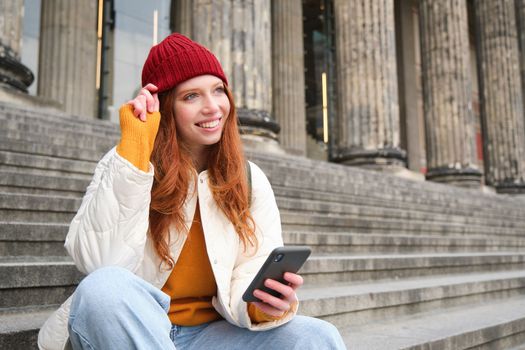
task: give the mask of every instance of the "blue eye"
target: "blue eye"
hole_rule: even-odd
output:
[[[224,86],[220,86],[216,88],[216,92],[223,93],[225,93],[225,89]]]
[[[195,93],[190,93],[186,95],[183,98],[183,100],[187,101],[195,99],[198,95]]]

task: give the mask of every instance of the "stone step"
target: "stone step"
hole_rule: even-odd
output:
[[[74,148],[55,146],[51,146],[43,144],[36,144],[32,142],[19,141],[15,142],[3,142],[4,151],[11,151],[21,153],[35,153],[55,158],[80,159],[84,159],[96,163],[113,144],[107,146],[97,154],[90,150],[85,150],[78,148]],[[350,186],[357,186],[356,188],[362,188],[361,184],[355,181],[352,173],[346,172],[345,177],[351,177],[351,182]],[[387,194],[393,191],[391,184],[387,184],[386,189],[380,192],[383,200],[393,198],[384,198]],[[446,203],[450,206],[454,207],[450,201],[453,197],[447,198],[436,198],[442,205]],[[336,186],[332,192],[339,193],[349,186]],[[279,179],[288,178],[284,176],[273,176],[276,180],[272,181],[275,185],[279,185]],[[314,182],[306,182],[303,186],[298,186],[301,188],[311,188],[312,184],[316,184],[315,180]],[[485,210],[491,208],[490,203],[484,203]],[[370,195],[369,186],[366,186],[366,195]],[[290,169],[286,169],[286,173],[293,171]],[[272,179],[272,174],[270,171],[269,176]],[[326,190],[323,187],[318,190]],[[342,170],[348,170],[346,167]],[[420,187],[417,191],[421,191]],[[434,200],[431,204],[435,204]],[[352,172],[356,169],[351,169]],[[295,187],[298,187],[296,182]],[[289,185],[290,188],[294,187]]]
[[[414,203],[410,201],[402,201],[398,200],[386,201],[371,194],[366,196],[340,193],[328,193],[307,188],[298,189],[274,184],[273,189],[277,197],[294,199],[320,201],[326,203],[329,197],[329,203],[342,204],[349,204],[361,207],[365,210],[372,208],[401,209],[416,212],[421,212],[437,214],[443,216],[458,217],[462,218],[467,217],[499,220],[514,221],[522,225],[525,225],[524,215],[515,216],[509,215],[505,209],[509,205],[500,205],[497,209],[493,208],[487,209],[488,208],[450,206],[449,203],[442,203],[438,206],[437,203]]]
[[[421,221],[444,222],[463,225],[502,228],[514,229],[519,232],[525,231],[525,220],[513,220],[513,221],[501,219],[467,216],[463,216],[448,214],[442,214],[435,207],[434,212],[428,212],[417,210],[412,210],[405,208],[387,208],[378,206],[372,207],[363,206],[358,203],[352,204],[334,202],[334,201],[303,199],[284,197],[283,198],[279,192],[276,196],[278,207],[282,210],[287,210],[295,212],[302,212],[313,213],[321,215],[342,215],[355,218],[366,218],[366,217],[386,219],[398,219],[407,221]]]
[[[477,225],[466,225],[449,222],[436,222],[425,220],[404,220],[383,218],[382,216],[372,217],[365,217],[346,215],[339,215],[332,213],[321,214],[281,210],[282,225],[288,230],[323,231],[345,231],[352,230],[360,232],[387,233],[398,233],[422,235],[439,234],[451,235],[456,234],[481,236],[485,235],[490,236],[496,234],[502,236],[522,236],[522,231],[509,228],[492,227]],[[54,196],[8,193],[0,193],[0,216],[9,221],[52,222],[68,222],[72,219],[81,203],[81,199],[62,196]]]
[[[525,342],[525,299],[521,297],[515,297],[504,300],[493,301],[489,304],[474,304],[442,310],[433,310],[429,312],[386,320],[378,320],[363,326],[341,327],[340,331],[348,350],[368,350],[405,349],[415,350],[434,349],[451,350],[472,348],[478,346],[486,345],[494,349],[522,349],[521,345]],[[37,334],[40,327],[56,308],[52,307],[29,308],[22,311],[0,313],[0,349],[21,350],[36,349]]]
[[[69,224],[64,223],[60,224],[16,222],[0,222],[0,256],[63,256],[67,254],[63,244],[68,230]]]
[[[489,303],[525,294],[525,270],[501,272],[461,274],[452,276],[434,276],[395,281],[389,281],[365,283],[348,282],[343,284],[321,285],[306,286],[298,291],[302,313],[311,316],[323,318],[331,322],[339,328],[368,324],[388,318],[392,318],[435,310],[443,310],[450,307],[460,306],[469,303]]]
[[[5,151],[15,151],[19,153],[23,153],[27,152],[56,157],[79,159],[83,159],[95,162],[99,160],[106,150],[112,147],[113,143],[111,143],[102,150],[98,152],[94,152],[91,150],[87,150],[79,148],[56,146],[51,146],[43,144],[37,144],[27,141],[7,141],[2,144]],[[487,206],[494,200],[491,197],[489,203],[483,203],[483,207],[489,214],[493,212],[491,206]],[[450,204],[450,198],[437,198],[441,204],[448,204],[449,207],[454,208]],[[383,202],[385,194],[392,190],[392,184],[388,182],[387,192],[381,191]],[[358,189],[364,187],[355,181],[355,177],[352,175],[352,183]],[[347,186],[339,186],[335,189],[337,194],[343,189]],[[287,171],[283,174],[289,176],[289,172],[297,169],[285,169]],[[366,186],[366,194],[370,196],[370,186]],[[286,176],[274,176],[275,179],[286,179]],[[523,212],[519,211],[519,217],[523,217]],[[308,182],[305,187],[311,186],[312,182]],[[471,208],[470,213],[478,213]],[[348,178],[348,171],[345,171],[345,177]],[[295,179],[305,176],[296,176]],[[312,169],[307,169],[310,174]],[[348,170],[347,168],[343,167],[343,170]],[[472,202],[468,204],[472,207]],[[435,206],[435,203],[429,203]],[[418,196],[421,197],[429,197],[427,196]],[[508,213],[507,209],[504,213]],[[418,191],[422,190],[419,187]],[[271,177],[272,173],[268,175]],[[289,184],[289,187],[293,190]]]
[[[366,207],[361,204],[352,205],[341,203],[283,197],[278,192],[277,199],[280,208],[309,211],[317,213],[344,213],[353,217],[362,218],[367,216],[374,217],[403,219],[405,220],[444,221],[462,224],[476,224],[485,226],[512,227],[517,224],[512,221],[505,221],[492,219],[483,221],[479,218],[460,216],[450,214],[446,215],[433,212],[428,213],[421,211],[402,209],[371,207]],[[37,175],[10,171],[0,170],[0,191],[14,193],[78,197],[82,196],[90,180],[67,177]]]
[[[432,253],[455,252],[479,252],[502,251],[525,251],[525,238],[506,238],[495,236],[491,237],[451,236],[444,237],[440,236],[405,235],[394,233],[388,234],[346,232],[304,232],[283,230],[284,244],[297,245],[309,245],[314,253],[350,254],[359,255],[374,253]]]
[[[408,232],[449,234],[453,233],[464,234],[485,234],[492,235],[496,233],[503,235],[519,235],[521,232],[508,228],[497,228],[491,227],[459,224],[448,222],[436,222],[420,220],[409,220],[387,219],[380,217],[353,217],[349,215],[338,215],[331,213],[323,214],[290,212],[286,210],[281,210],[281,216],[284,227],[301,230],[308,226],[311,230],[320,227],[341,230],[345,230],[351,227],[355,229],[377,232],[385,231],[390,232]],[[70,222],[80,205],[81,199],[62,196],[52,196],[9,193],[0,193],[0,212],[11,221]]]
[[[355,256],[349,255],[315,255],[309,258],[301,270],[301,274],[304,278],[306,284],[315,285],[329,285],[336,283],[383,280],[395,280],[435,275],[448,275],[463,274],[475,272],[487,272],[525,270],[525,252],[518,253],[514,252],[500,252],[498,253],[452,253],[402,254],[388,255],[384,254]]]
[[[114,139],[103,135],[87,135],[79,133],[72,133],[66,132],[52,128],[48,130],[41,130],[37,133],[22,131],[18,129],[6,129],[4,125],[0,132],[0,138],[4,140],[4,144],[8,143],[25,142],[35,143],[49,147],[81,149],[87,151],[91,151],[91,158],[95,158],[101,154],[106,150],[111,148],[117,143],[118,139]],[[92,159],[95,161],[98,159]]]
[[[38,164],[43,162],[41,158],[39,162],[30,156],[22,156],[25,152],[51,155],[62,152],[70,152],[67,154],[63,154],[60,156],[73,159],[88,159],[91,163],[89,167],[91,171],[79,170],[87,175],[90,175],[95,166],[95,162],[101,157],[97,155],[94,156],[94,152],[89,150],[77,149],[66,147],[66,150],[62,150],[63,147],[57,146],[51,147],[41,144],[36,144],[31,142],[21,141],[15,142],[4,142],[0,148],[7,149],[9,151],[17,151],[16,156],[3,154],[4,158],[9,158],[4,162],[2,162],[2,153],[10,153],[5,151],[0,152],[0,164],[11,165],[11,170],[13,166],[25,166],[33,168],[42,169],[42,165]],[[464,212],[458,211],[458,213],[471,216],[479,216],[488,217],[496,215],[502,219],[508,216],[509,210],[502,210],[501,205],[498,211],[493,210],[491,207],[484,207],[484,211],[473,210],[473,208],[469,208],[468,212],[462,211]],[[448,202],[441,202],[440,206],[436,208],[435,203],[431,203],[434,210],[439,209],[446,203],[450,208],[449,210],[457,210],[449,205],[450,197]],[[57,169],[57,158],[49,157],[47,158],[53,158],[51,166],[52,171]],[[304,194],[309,192],[302,189],[295,189],[296,192],[299,191]],[[73,167],[72,168],[70,163],[67,170],[61,167],[64,171],[71,171]],[[283,189],[283,192],[287,191],[289,192],[295,190],[292,188]],[[355,204],[361,205],[361,202],[353,200]],[[523,212],[520,212],[519,218],[524,217]],[[392,204],[399,206],[400,203],[394,202]],[[385,198],[381,198],[381,202],[384,203]],[[317,197],[321,194],[317,190]],[[368,197],[363,197],[369,200],[372,198]],[[384,195],[384,191],[381,191],[382,195]],[[105,152],[100,151],[101,155]],[[15,162],[12,158],[16,158]],[[21,159],[25,159],[25,165],[23,160]],[[498,221],[497,225],[500,226]],[[368,189],[368,195],[370,192]],[[508,223],[510,220],[506,220]],[[338,189],[340,192],[341,188]]]
[[[0,118],[2,125],[6,124],[11,125],[13,122],[17,129],[33,131],[45,131],[49,127],[67,132],[82,132],[88,134],[97,135],[104,134],[102,135],[114,136],[119,134],[119,129],[118,124],[110,121],[97,119],[88,119],[81,117],[69,115],[63,112],[55,110],[46,110],[42,109],[26,108],[15,105],[9,105],[2,102],[0,105]]]
[[[288,230],[323,231],[345,231],[352,230],[361,232],[386,233],[423,234],[443,234],[447,235],[456,234],[481,236],[485,235],[490,236],[497,234],[501,236],[520,236],[522,231],[509,228],[499,228],[475,225],[465,225],[448,222],[436,222],[420,220],[409,220],[387,219],[380,217],[353,217],[349,215],[338,215],[331,213],[322,214],[299,212],[291,212],[281,209],[281,215],[283,227]],[[50,222],[57,222],[62,223],[71,221],[81,203],[81,199],[62,196],[53,196],[11,193],[0,193],[0,216],[9,221]]]
[[[366,204],[380,206],[412,207],[434,208],[434,212],[443,207],[462,215],[478,215],[486,213],[489,217],[494,216],[522,220],[524,215],[523,203],[516,200],[509,200],[505,202],[493,203],[492,196],[487,195],[490,200],[478,198],[471,196],[459,201],[460,193],[455,194],[441,195],[434,198],[425,186],[415,191],[407,191],[401,192],[392,185],[382,187],[378,187],[371,184],[354,181],[345,184],[333,185],[325,189],[315,183],[315,179],[312,179],[310,184],[307,182],[291,185],[280,177],[275,177],[270,180],[279,194],[283,187],[288,189],[281,192],[284,197],[293,190],[295,193],[305,191],[298,196],[307,196],[314,192],[319,200],[341,201],[359,204]],[[347,176],[352,177],[350,172]],[[329,178],[329,174],[325,176]]]
[[[72,293],[83,276],[76,268],[74,264],[69,257],[33,257],[25,256],[23,257],[0,257],[0,275],[5,276],[0,281],[0,310],[4,309],[31,306],[60,304]]]
[[[60,196],[53,197],[42,195],[21,194],[11,193],[0,193],[0,217],[7,221],[47,222],[60,223],[70,222],[80,206],[81,202],[81,198],[59,197]]]
[[[95,162],[76,160],[78,159],[69,159],[52,157],[31,153],[4,151],[0,151],[0,170],[12,172],[23,172],[29,174],[38,174],[42,175],[69,176],[76,178],[91,179],[96,166]]]
[[[446,254],[406,255],[402,256],[392,255],[358,256],[312,256],[301,270],[307,286],[345,285],[351,282],[356,285],[366,284],[372,287],[371,282],[378,281],[387,285],[387,280],[403,280],[433,276],[447,275],[452,278],[455,274],[464,276],[468,273],[490,272],[495,276],[497,271],[506,270],[501,274],[505,275],[512,271],[525,274],[525,253],[479,253],[475,254]],[[20,256],[18,257],[0,257],[0,275],[7,276],[0,281],[0,309],[4,308],[54,304],[61,302],[70,294],[82,276],[69,257],[50,257]],[[405,283],[411,284],[411,280]]]
[[[85,147],[91,147],[96,144],[114,143],[120,136],[120,129],[117,124],[111,125],[112,128],[99,127],[94,130],[89,127],[85,130],[79,123],[75,124],[53,123],[33,121],[29,123],[22,121],[12,119],[8,120],[2,120],[2,116],[0,116],[0,121],[2,121],[2,136],[15,139],[28,139],[39,135],[46,136],[41,139],[35,139],[35,142],[52,143],[56,140],[60,142],[78,139]]]
[[[355,218],[347,215],[325,214],[324,215],[312,213],[296,212],[285,210],[280,210],[282,225],[284,230],[291,231],[324,232],[328,231],[341,232],[380,233],[384,234],[389,233],[397,234],[414,235],[418,236],[441,235],[447,236],[454,235],[467,235],[475,237],[490,237],[495,235],[509,237],[522,237],[522,231],[512,229],[458,224],[446,222],[409,221],[396,219],[370,218]]]
[[[464,237],[413,236],[394,234],[381,234],[337,232],[311,232],[283,231],[285,245],[307,245],[311,247],[314,253],[323,253],[365,255],[373,253],[423,253],[470,252],[525,251],[525,239],[513,238],[486,237],[482,238]],[[63,246],[70,223],[54,223],[0,222],[0,256],[17,256],[22,255],[45,256],[58,256],[67,254]]]
[[[104,148],[100,147],[100,150],[95,151],[88,149],[58,145],[40,143],[36,143],[26,140],[17,140],[7,139],[0,144],[0,151],[5,152],[13,152],[22,154],[37,155],[59,159],[76,160],[90,162],[95,165],[101,157],[115,145],[104,146]]]
[[[497,219],[474,213],[469,216],[462,216],[447,212],[441,213],[441,208],[433,207],[433,211],[426,212],[420,209],[408,208],[379,207],[379,202],[372,206],[367,206],[362,203],[355,203],[349,204],[331,201],[321,200],[322,193],[318,193],[319,197],[315,200],[291,197],[289,192],[282,193],[277,189],[277,199],[280,208],[312,211],[319,213],[342,213],[351,214],[357,217],[371,216],[376,217],[389,217],[410,220],[428,220],[429,216],[435,221],[443,221],[467,224],[477,224],[485,226],[511,227],[515,226],[521,228],[525,225],[523,221]],[[29,174],[11,171],[0,170],[0,189],[4,192],[57,195],[62,196],[82,196],[89,182],[87,175],[85,179],[79,179],[68,176],[56,176]],[[301,193],[306,191],[297,191]]]
[[[340,330],[352,323],[352,329],[361,324],[376,324],[375,317],[382,318],[386,308],[389,316],[393,316],[392,308],[395,308],[396,314],[412,313],[418,310],[433,310],[439,303],[440,309],[444,306],[454,306],[475,300],[480,302],[495,299],[506,298],[522,293],[525,285],[525,272],[521,271],[513,273],[496,273],[459,276],[455,278],[449,277],[365,284],[337,285],[332,287],[304,288],[299,292],[302,302],[301,310],[303,314],[324,317],[337,324]],[[17,271],[25,276],[52,276],[40,282],[52,285],[63,281],[63,273],[58,274],[56,279],[46,271],[32,272],[27,268],[32,265],[37,270],[43,268],[37,263],[26,263],[25,270]],[[39,323],[30,328],[26,323],[16,331],[5,331],[5,326],[0,335],[3,342],[21,337],[28,337],[32,335],[20,329],[36,331],[47,316],[41,318]],[[19,284],[26,285],[27,283],[14,278],[9,281],[15,286]],[[71,290],[67,290],[60,298],[65,299]],[[0,313],[0,319],[5,317],[6,310]],[[0,268],[4,268],[6,263],[0,264]],[[31,300],[37,300],[34,295]],[[346,316],[341,316],[341,310]],[[23,318],[17,313],[16,317]],[[352,318],[351,322],[345,322]],[[373,318],[374,322],[368,322]],[[1,300],[5,299],[3,294]]]
[[[525,342],[525,300],[523,296],[488,303],[472,304],[443,310],[439,309],[407,317],[398,317],[385,320],[379,320],[366,325],[341,328],[340,331],[349,350],[372,350],[395,349],[417,350],[432,349],[450,350],[463,349],[523,349]]]
[[[423,182],[407,180],[387,173],[376,172],[362,169],[290,156],[270,156],[259,153],[249,153],[249,158],[254,160],[265,172],[270,178],[272,184],[291,188],[308,189],[314,188],[319,191],[330,193],[359,194],[363,196],[377,196],[385,200],[395,200],[416,203],[433,203],[441,206],[445,203],[449,206],[455,206],[459,204],[482,209],[492,208],[500,211],[502,205],[507,206],[515,204],[515,208],[509,208],[509,212],[522,216],[524,200],[515,197],[485,193],[480,190],[469,189],[435,183],[428,181]]]
[[[519,235],[515,240],[505,235],[509,232],[500,230],[489,231],[484,237],[478,233],[482,231],[459,225],[455,225],[447,231],[455,229],[461,235],[467,234],[473,237],[447,237],[431,236],[419,238],[412,236],[407,232],[420,236],[418,229],[433,226],[437,227],[439,232],[446,232],[442,225],[434,223],[430,224],[404,220],[398,221],[394,224],[379,217],[368,220],[357,218],[352,220],[339,217],[337,221],[332,215],[322,215],[314,216],[310,213],[300,217],[295,213],[289,215],[282,211],[283,222],[285,231],[297,232],[298,229],[304,229],[305,224],[309,224],[308,231],[302,232],[303,238],[299,238],[299,242],[307,242],[315,247],[319,245],[315,233],[320,232],[323,238],[323,231],[336,229],[343,232],[332,233],[338,237],[336,243],[322,246],[319,251],[334,251],[365,252],[382,251],[385,246],[401,251],[422,249],[416,241],[422,239],[432,243],[428,248],[448,251],[451,249],[460,251],[466,248],[470,251],[483,251],[487,249],[505,249],[513,247],[519,249],[523,247],[523,242],[519,240]],[[50,196],[24,194],[0,193],[0,211],[5,216],[4,220],[17,221],[23,220],[49,222],[70,222],[80,204],[79,197]],[[361,243],[353,241],[359,232],[361,241],[365,239],[367,243]],[[381,241],[377,240],[376,236],[379,231],[389,233],[381,235]],[[495,232],[503,233],[496,239],[492,237]],[[350,227],[344,223],[351,220]],[[453,232],[448,232],[447,236],[453,235]],[[505,242],[501,242],[501,238],[505,238]],[[306,215],[306,220],[300,219]],[[297,221],[302,227],[298,228]],[[342,244],[346,239],[347,245]],[[400,232],[406,233],[401,236]]]
[[[30,350],[37,349],[37,338],[39,329],[55,309],[59,306],[54,304],[53,306],[28,308],[22,309],[16,309],[0,312],[0,349],[13,350]]]
[[[88,181],[84,179],[66,178],[62,179],[58,177],[40,176],[29,174],[20,174],[0,171],[0,187],[5,191],[13,191],[17,194],[38,194],[34,202],[43,204],[49,200],[45,199],[51,194],[50,201],[56,202],[57,198],[68,197],[79,198],[87,186]],[[409,212],[401,210],[392,210],[372,208],[371,210],[364,210],[360,207],[340,206],[338,210],[354,215],[344,215],[349,218],[362,219],[369,215],[373,219],[398,216],[407,224],[416,220],[421,221],[430,221],[431,217],[417,217],[417,212]],[[304,207],[309,210],[315,209],[317,213],[325,208],[323,207],[333,207],[329,204],[316,202],[310,203],[303,203],[283,198],[278,198],[280,208],[295,207]],[[4,209],[17,209],[17,215],[12,211],[7,214],[10,220],[14,220],[22,215],[27,218],[30,217],[33,221],[35,215],[27,210],[34,210],[34,205],[27,207],[23,207],[19,206],[4,207]],[[480,232],[482,229],[486,231],[490,229],[492,222],[488,222],[476,231]],[[57,204],[49,204],[53,207],[53,211],[62,211],[67,209],[62,208]],[[326,214],[333,216],[331,213],[337,212],[336,206],[333,206],[334,210],[329,210]],[[65,221],[70,220],[71,215],[65,214]],[[464,224],[456,220],[448,220],[457,224]],[[19,213],[20,209],[28,211],[24,213]],[[72,210],[68,203],[67,211]],[[442,216],[441,219],[446,222],[446,217]],[[33,203],[31,199],[24,201]],[[56,188],[62,188],[65,190],[56,190]],[[74,207],[72,212],[76,212],[76,207]],[[311,216],[312,212],[307,215]],[[5,195],[13,195],[10,193]],[[437,215],[437,219],[441,218]]]
[[[54,196],[65,196],[78,198],[83,196],[87,187],[89,184],[89,180],[70,177],[68,176],[56,176],[29,174],[19,172],[0,170],[0,192],[9,193],[28,194],[32,194]]]

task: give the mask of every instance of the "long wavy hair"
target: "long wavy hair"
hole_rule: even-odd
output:
[[[171,269],[175,264],[170,254],[170,243],[169,227],[173,224],[178,233],[186,233],[189,229],[185,223],[183,206],[190,189],[190,183],[196,185],[197,181],[195,167],[190,152],[177,131],[174,108],[176,95],[174,89],[159,94],[161,119],[151,158],[155,171],[149,215],[149,234],[158,255]],[[209,183],[215,202],[232,224],[245,249],[249,245],[256,246],[255,223],[249,210],[250,200],[245,160],[238,128],[238,119],[231,91],[225,85],[225,89],[230,105],[230,112],[225,123],[220,141],[210,147],[208,162]]]

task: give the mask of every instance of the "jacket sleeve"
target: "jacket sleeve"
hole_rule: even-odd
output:
[[[153,181],[153,169],[151,165],[148,173],[141,171],[117,153],[113,147],[97,165],[93,179],[88,187],[79,210],[71,223],[65,243],[65,247],[75,262],[79,270],[85,273],[89,273],[101,267],[112,265],[121,266],[134,272],[142,260],[147,236],[149,209],[151,197],[150,193]]]
[[[257,272],[273,249],[277,247],[283,246],[282,231],[279,211],[277,205],[272,188],[267,178],[260,168],[254,164],[250,163],[252,171],[252,198],[251,213],[256,225],[256,232],[258,240],[258,246],[256,251],[252,248],[245,251],[241,248],[233,271],[230,303],[234,318],[238,320],[240,326],[248,328],[252,330],[264,330],[276,327],[287,322],[293,318],[297,311],[297,305],[294,305],[292,310],[280,319],[259,323],[255,323],[250,320],[247,303],[242,300],[242,296]]]

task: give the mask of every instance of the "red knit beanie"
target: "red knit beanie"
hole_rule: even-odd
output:
[[[173,33],[164,39],[161,43],[152,47],[144,64],[142,72],[142,86],[152,83],[158,87],[158,92],[166,91],[174,87],[180,83],[189,79],[200,75],[209,74],[214,75],[221,79],[225,84],[228,84],[226,77],[218,60],[208,49],[183,35],[178,33]]]

